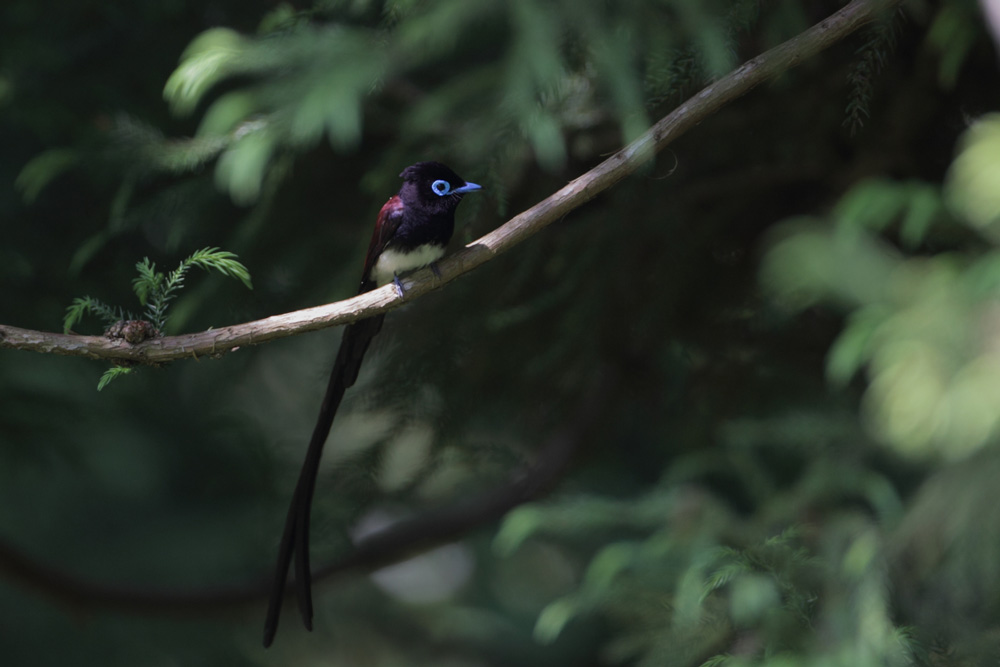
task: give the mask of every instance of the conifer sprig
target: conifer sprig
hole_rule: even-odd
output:
[[[176,269],[167,273],[156,271],[156,264],[146,257],[136,264],[137,275],[132,281],[132,288],[145,310],[141,319],[120,307],[114,307],[90,296],[77,297],[68,308],[64,320],[64,333],[70,333],[75,325],[87,314],[96,315],[104,321],[107,336],[124,339],[134,343],[151,336],[158,336],[166,326],[168,319],[168,307],[183,286],[186,274],[191,267],[199,267],[208,271],[216,271],[226,276],[240,280],[248,289],[253,289],[250,274],[234,253],[211,247],[200,249],[182,261]],[[99,391],[117,377],[131,372],[134,368],[127,366],[113,366],[104,373],[98,385]]]
[[[179,266],[168,274],[157,272],[155,263],[146,258],[136,264],[138,275],[132,282],[134,290],[142,305],[146,307],[145,316],[159,331],[165,328],[169,302],[176,297],[178,291],[183,285],[186,273],[190,268],[195,266],[208,270],[215,270],[226,276],[239,279],[248,289],[252,289],[250,274],[246,267],[238,261],[234,253],[214,247],[199,250],[181,262]]]

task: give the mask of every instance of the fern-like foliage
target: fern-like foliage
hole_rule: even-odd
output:
[[[136,118],[123,114],[117,114],[109,134],[111,142],[110,156],[128,165],[130,169],[139,170],[145,175],[166,174],[184,174],[197,170],[218,156],[233,140],[232,136],[195,137],[187,138],[168,138],[158,129]]]
[[[659,53],[652,53],[649,59],[644,85],[649,104],[656,105],[681,98],[698,84],[703,82],[705,78],[704,72],[698,60],[697,53],[691,49],[679,50],[680,49]]]
[[[153,336],[158,336],[166,326],[168,319],[168,306],[183,286],[186,274],[191,267],[199,267],[208,271],[216,271],[226,276],[240,280],[248,289],[252,289],[251,276],[246,266],[239,262],[236,254],[213,247],[200,249],[182,261],[176,269],[167,273],[156,271],[156,264],[146,257],[135,265],[138,275],[132,281],[132,288],[145,310],[141,319],[120,307],[114,307],[89,296],[76,298],[68,308],[64,320],[64,332],[70,333],[73,327],[86,315],[96,315],[104,321],[107,337],[122,338],[132,344]],[[134,368],[127,366],[115,366],[104,372],[97,389],[102,389],[119,376],[130,373]]]
[[[701,667],[723,667],[732,660],[732,655],[728,654],[721,654],[713,657],[701,664]]]
[[[98,392],[102,390],[113,380],[123,375],[131,373],[134,369],[134,367],[128,366],[112,366],[105,371],[99,381],[97,388]]]
[[[73,327],[86,315],[95,315],[102,319],[107,328],[118,321],[134,319],[133,314],[119,307],[113,307],[95,298],[88,296],[74,298],[72,303],[67,309],[63,325],[64,333],[71,333]]]
[[[875,81],[884,68],[896,45],[898,25],[901,15],[901,10],[888,15],[868,28],[865,41],[856,51],[857,59],[848,77],[851,88],[843,123],[853,137],[863,127],[865,119],[869,116]]]
[[[186,273],[191,268],[196,266],[208,270],[215,270],[229,277],[239,279],[248,289],[252,289],[250,274],[244,265],[237,260],[236,254],[214,247],[199,250],[181,262],[179,266],[168,274],[157,272],[155,263],[146,258],[136,264],[138,275],[133,281],[133,289],[142,304],[146,309],[145,316],[159,331],[166,327],[167,309],[170,301],[176,297],[178,291],[183,285]]]

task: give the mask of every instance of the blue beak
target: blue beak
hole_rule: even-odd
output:
[[[452,190],[450,194],[460,194],[467,193],[482,189],[482,186],[474,183],[467,183],[466,184],[453,190]]]

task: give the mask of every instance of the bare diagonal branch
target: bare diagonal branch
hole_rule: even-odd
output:
[[[154,364],[185,358],[218,355],[242,346],[258,344],[301,333],[347,323],[390,310],[442,286],[512,248],[629,175],[673,141],[725,105],[840,40],[901,2],[901,0],[854,0],[843,9],[795,37],[753,59],[690,98],[656,124],[642,136],[549,197],[439,263],[440,278],[427,269],[417,273],[408,281],[406,298],[399,298],[390,285],[343,301],[198,333],[152,339],[135,345],[99,336],[79,336],[28,330],[0,324],[0,347],[47,353]]]
[[[533,463],[513,473],[508,481],[488,490],[456,499],[445,505],[424,511],[357,540],[351,550],[316,570],[313,579],[318,580],[354,572],[370,572],[457,539],[476,528],[497,520],[513,508],[539,498],[548,492],[568,469],[576,452],[587,440],[619,382],[618,376],[610,369],[603,369],[582,397],[578,408],[567,422],[541,445]],[[210,613],[255,604],[268,596],[272,583],[269,573],[267,578],[242,584],[222,585],[192,589],[137,587],[93,581],[39,562],[15,547],[0,540],[0,577],[10,580],[78,611],[99,608],[136,612],[183,613]]]

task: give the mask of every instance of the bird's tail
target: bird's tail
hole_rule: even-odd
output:
[[[345,329],[316,424],[314,428],[288,512],[280,546],[276,570],[265,623],[264,646],[270,646],[276,633],[283,599],[293,555],[295,556],[295,577],[298,605],[306,628],[311,630],[313,611],[311,592],[311,575],[309,557],[309,530],[312,500],[323,448],[344,393],[357,379],[363,359],[371,342],[383,325],[384,315],[377,315],[348,325]]]

